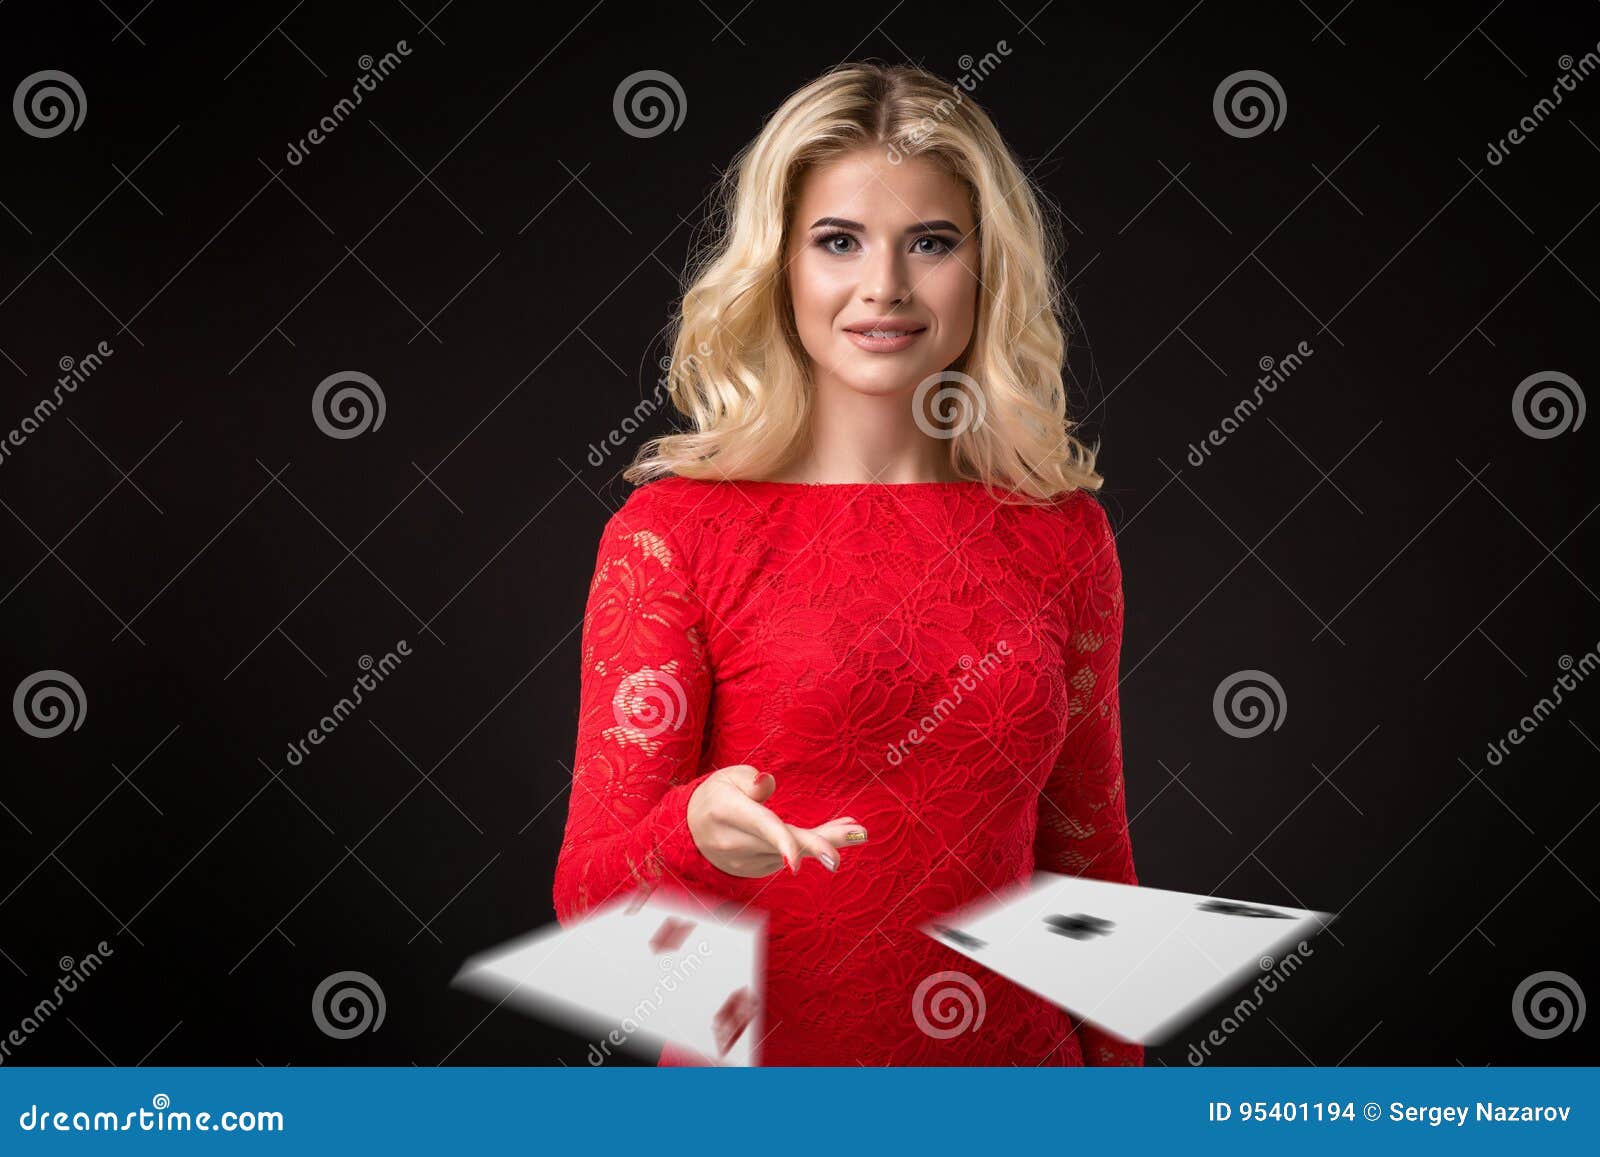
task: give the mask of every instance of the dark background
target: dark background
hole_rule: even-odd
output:
[[[1498,166],[1484,156],[1600,37],[1597,6],[1307,4],[846,6],[709,3],[646,7],[403,3],[228,5],[11,2],[0,9],[4,94],[42,68],[70,72],[88,99],[82,127],[45,140],[0,122],[0,436],[50,393],[58,362],[109,342],[114,356],[0,466],[0,691],[45,668],[71,672],[87,698],[82,727],[47,741],[0,728],[0,1036],[51,993],[59,961],[111,944],[108,962],[6,1064],[583,1064],[587,1041],[446,986],[464,958],[549,921],[575,732],[578,632],[600,526],[630,490],[617,474],[669,417],[658,411],[599,467],[586,456],[652,394],[680,273],[717,173],[791,90],[843,59],[914,60],[951,79],[1004,39],[1011,52],[975,92],[1065,219],[1078,329],[1069,360],[1075,407],[1101,450],[1129,605],[1121,684],[1127,792],[1143,884],[1339,912],[1306,966],[1212,1056],[1216,1064],[1559,1064],[1595,1061],[1594,1029],[1536,1041],[1518,1029],[1509,1005],[1524,977],[1555,969],[1595,993],[1597,683],[1585,683],[1498,767],[1484,754],[1600,636],[1595,577],[1579,560],[1597,534],[1593,419],[1546,440],[1518,429],[1511,395],[1529,374],[1561,370],[1593,393],[1600,300],[1600,79],[1588,79]],[[382,1029],[339,1041],[317,1029],[309,1005],[321,979],[351,968],[372,975],[387,1001]],[[1211,707],[1218,683],[1243,668],[1269,671],[1285,689],[1283,725],[1247,741],[1223,733]],[[312,390],[349,368],[376,378],[388,406],[382,428],[336,440],[311,420]],[[668,71],[687,94],[682,127],[644,140],[619,130],[611,97],[624,76]],[[1275,76],[1288,108],[1278,129],[1240,140],[1218,128],[1212,93],[1244,68]],[[351,688],[360,655],[380,656],[405,638],[414,654],[299,768],[284,750]],[[1315,354],[1198,468],[1185,458],[1252,388],[1258,364],[1304,341]],[[412,55],[298,166],[284,154],[401,38]],[[1148,1056],[1178,1066],[1231,1000]]]

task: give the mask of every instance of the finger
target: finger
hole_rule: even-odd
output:
[[[867,829],[856,821],[848,819],[829,821],[810,830],[829,842],[834,847],[851,847],[867,842]]]
[[[776,789],[776,782],[775,777],[768,773],[753,770],[750,777],[739,781],[739,785],[747,797],[758,803],[763,803],[772,796]]]
[[[798,873],[802,851],[790,828],[765,806],[750,800],[735,801],[728,820],[734,826],[767,843],[770,851],[781,854],[792,873]]]
[[[837,870],[839,863],[839,854],[831,842],[811,829],[797,828],[790,825],[790,830],[805,853],[816,857],[830,872]]]

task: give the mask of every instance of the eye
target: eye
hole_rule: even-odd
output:
[[[832,232],[818,238],[815,243],[826,251],[832,253],[842,255],[851,251],[850,246],[855,244],[855,239],[851,234],[842,232]],[[839,241],[848,242],[848,246],[836,247],[834,243]]]
[[[941,255],[951,252],[957,243],[943,236],[932,234],[925,234],[917,238],[916,245],[920,245],[924,242],[929,242],[933,244],[934,248],[917,250],[920,255]]]

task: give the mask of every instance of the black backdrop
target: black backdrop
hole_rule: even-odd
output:
[[[6,696],[39,671],[66,671],[82,689],[76,728],[44,740],[6,719],[0,792],[0,1035],[21,1024],[71,963],[107,942],[104,966],[6,1055],[7,1064],[585,1063],[586,1040],[446,986],[463,958],[547,922],[574,738],[580,617],[600,526],[630,488],[616,476],[643,438],[668,428],[655,387],[663,327],[714,177],[787,93],[834,62],[870,57],[983,75],[974,90],[1068,222],[1068,269],[1080,327],[1069,359],[1075,406],[1101,445],[1130,608],[1121,677],[1127,790],[1142,883],[1340,912],[1308,963],[1211,1053],[1217,1064],[1592,1063],[1594,1032],[1529,1036],[1512,994],[1544,971],[1595,991],[1597,683],[1577,679],[1600,640],[1599,579],[1578,560],[1600,529],[1577,406],[1598,378],[1600,79],[1578,80],[1546,114],[1535,107],[1600,39],[1595,6],[1297,4],[872,6],[821,10],[766,3],[513,8],[483,4],[199,5],[12,2],[0,10],[4,91],[45,69],[67,73],[84,92],[81,126],[41,137],[8,117],[0,134],[0,436],[18,430],[71,362],[112,351],[0,460],[0,607]],[[385,996],[382,1028],[335,1040],[310,1009],[319,982],[346,969],[368,974]],[[683,90],[683,123],[651,137],[624,133],[612,109],[618,84],[643,69],[667,72]],[[312,417],[317,384],[351,369],[371,376],[386,403],[382,426],[331,438]],[[1214,692],[1247,670],[1274,678],[1277,728],[1239,739],[1218,724]],[[332,737],[294,767],[285,749],[401,639],[411,651]],[[1224,131],[1213,94],[1243,70],[1267,73],[1283,93],[1275,129]],[[399,63],[323,141],[287,155],[385,52]],[[1487,749],[1550,695],[1567,656],[1577,688],[1494,763]],[[1312,353],[1237,424],[1223,420],[1302,341]],[[1231,1000],[1149,1057],[1181,1066]],[[1518,385],[1539,374],[1568,407],[1542,411]],[[1533,127],[1491,164],[1488,147],[1525,121]],[[626,444],[590,460],[613,430]]]

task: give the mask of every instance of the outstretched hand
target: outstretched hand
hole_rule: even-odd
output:
[[[865,842],[866,833],[851,816],[843,816],[813,828],[801,828],[785,823],[765,805],[776,789],[775,777],[750,765],[731,765],[718,770],[704,780],[690,798],[687,811],[688,824],[698,849],[712,864],[728,874],[748,878],[768,876],[786,864],[794,874],[799,872],[802,858],[812,855],[831,871],[838,869],[840,848]]]

